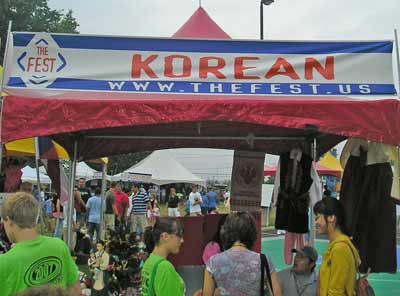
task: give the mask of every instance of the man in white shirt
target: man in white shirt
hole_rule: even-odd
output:
[[[192,184],[192,191],[189,195],[190,207],[190,216],[200,216],[201,214],[201,208],[202,200],[201,195],[197,190],[197,185]]]

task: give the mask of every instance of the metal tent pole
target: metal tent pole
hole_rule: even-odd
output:
[[[12,22],[13,21],[9,21],[9,24],[7,34],[7,38],[5,50],[3,63],[3,67],[2,80],[0,86],[0,173],[2,169],[3,145],[2,138],[1,136],[3,134],[1,133],[2,129],[2,121],[3,103],[3,99],[2,92],[5,79],[7,55],[9,44],[11,34]],[[1,39],[0,41],[0,46],[1,44]]]
[[[315,231],[316,227],[315,226],[315,222],[313,210],[313,206],[311,200],[310,203],[310,217],[311,221],[310,234],[310,238],[309,242],[310,246],[315,246]],[[317,141],[316,137],[313,138],[312,147],[312,156],[314,164],[316,164],[317,160]]]
[[[397,68],[398,84],[398,97],[400,97],[400,60],[399,47],[398,36],[397,29],[395,29],[394,32],[395,37],[396,51]]]
[[[39,152],[39,145],[38,138],[36,137],[34,138],[35,150],[35,158],[36,172],[37,182],[38,200],[39,204],[37,216],[36,221],[37,224],[40,218],[40,231],[42,235],[44,233],[44,229],[43,208],[43,198],[41,194],[42,190],[41,189],[40,175],[39,166],[39,161],[40,157]]]
[[[74,183],[76,171],[76,170],[78,142],[75,138],[74,143],[74,147],[73,156],[71,160],[70,161],[70,168],[69,185],[67,213],[67,244],[70,250],[72,250],[72,233],[74,206]]]
[[[266,223],[267,228],[269,225],[270,210],[270,206],[268,206],[267,208]]]
[[[105,200],[105,196],[107,185],[107,181],[106,177],[107,173],[107,164],[105,163],[103,163],[102,170],[102,178],[101,195],[101,199],[100,218],[100,234],[96,234],[100,237],[98,238],[103,238],[103,236],[102,236],[105,229],[104,220]]]

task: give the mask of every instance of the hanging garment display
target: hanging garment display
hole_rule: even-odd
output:
[[[388,272],[395,273],[397,269],[396,238],[396,222],[395,201],[391,197],[391,192],[393,175],[388,156],[385,152],[386,151],[381,144],[371,142],[366,146],[364,140],[362,144],[353,139],[350,144],[352,147],[346,165],[343,177],[340,199],[345,208],[348,229],[353,237],[353,242],[360,252],[361,262],[360,271],[365,273],[369,267],[372,272]],[[345,148],[347,154],[349,148]]]
[[[309,188],[313,182],[311,175],[312,160],[311,157],[305,154],[299,149],[293,149],[289,152],[284,154],[280,157],[279,174],[275,177],[279,179],[279,187],[276,205],[276,215],[275,228],[289,231],[295,233],[308,233],[308,209],[310,202]]]

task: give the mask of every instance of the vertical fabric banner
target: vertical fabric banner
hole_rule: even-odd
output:
[[[231,198],[230,202],[232,211],[248,211],[253,212],[260,211],[261,204],[262,188],[265,155],[266,153],[247,151],[234,151],[234,158],[231,183]]]

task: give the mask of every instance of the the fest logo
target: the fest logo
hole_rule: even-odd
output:
[[[21,76],[23,82],[31,87],[38,87],[43,88],[49,86],[57,77],[58,73],[66,67],[67,63],[63,54],[61,53],[57,44],[49,35],[36,34],[29,43],[25,51],[18,55],[16,62],[20,70],[22,71]]]

